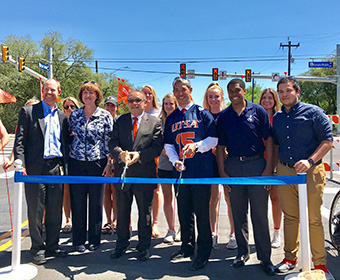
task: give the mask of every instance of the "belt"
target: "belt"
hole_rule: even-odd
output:
[[[257,154],[259,155],[251,156],[238,156],[228,155],[228,157],[232,158],[230,159],[235,159],[241,161],[241,162],[245,162],[259,159],[263,157],[263,154]]]
[[[285,166],[289,168],[294,168],[295,163],[285,163],[280,160],[280,163]],[[320,160],[317,162],[312,166],[316,166],[322,163],[322,160]]]
[[[50,165],[55,165],[61,162],[62,158],[60,157],[55,157],[57,158],[44,159],[44,163],[49,166]]]

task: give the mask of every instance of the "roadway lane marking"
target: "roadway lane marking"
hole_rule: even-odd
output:
[[[12,246],[12,238],[11,240],[0,246],[0,251],[1,253],[4,249],[5,250],[11,246]],[[0,236],[0,241],[4,240],[6,238],[11,235],[12,231],[13,230],[9,230],[8,232]],[[27,229],[22,233],[21,238],[22,239],[29,234],[29,229]],[[28,219],[21,224],[21,229],[28,225]]]
[[[13,245],[12,240],[12,239],[10,240],[4,244],[0,246],[0,252],[1,252],[7,249]],[[21,240],[29,234],[29,229],[27,229],[22,233],[21,238]]]

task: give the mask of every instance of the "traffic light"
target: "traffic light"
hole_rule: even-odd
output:
[[[251,77],[252,79],[251,74],[251,69],[246,69],[245,72],[245,81],[247,82],[251,82]]]
[[[184,64],[180,64],[180,75],[181,77],[185,77],[186,75],[186,64],[182,63]]]
[[[19,62],[18,68],[19,72],[22,72],[25,68],[25,58],[21,57],[18,58],[18,64]]]
[[[219,78],[218,73],[218,68],[212,68],[212,80],[214,81],[218,81],[218,76]]]
[[[8,61],[9,57],[9,48],[6,46],[2,45],[2,58],[3,62]]]

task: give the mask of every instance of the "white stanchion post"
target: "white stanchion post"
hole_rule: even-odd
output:
[[[311,271],[311,262],[310,264],[311,258],[310,247],[309,228],[308,205],[307,184],[298,184],[299,200],[299,206],[300,228],[300,248],[301,250],[299,256],[302,271]],[[285,276],[284,280],[296,280],[299,273],[292,273]],[[298,174],[298,176],[306,176],[306,172],[302,174]]]
[[[300,251],[301,258],[300,256],[301,261],[302,271],[310,271],[311,269],[311,262],[310,264],[311,258],[310,246],[309,227],[308,204],[307,188],[307,184],[299,184],[298,188],[299,192],[299,203],[300,225],[300,239],[301,253]],[[306,174],[297,174],[300,175],[305,175],[306,177]]]
[[[11,266],[0,269],[0,280],[4,279],[8,280],[11,279],[16,280],[27,279],[33,279],[37,274],[37,268],[34,266],[26,264],[24,265],[20,265],[21,255],[21,232],[22,210],[22,204],[23,182],[14,183],[14,192],[13,205],[14,213],[13,218],[12,252],[12,264]],[[17,159],[14,164],[15,171],[18,171],[22,169],[22,160]]]
[[[22,194],[23,184],[24,183],[20,182],[14,184],[14,196],[13,200],[14,208],[13,206],[14,211],[13,220],[13,229],[12,244],[13,242],[12,251],[12,269],[14,270],[20,265],[21,255],[21,232],[22,210]],[[14,169],[17,171],[21,171],[22,167],[22,162],[17,160],[17,162],[15,162]]]

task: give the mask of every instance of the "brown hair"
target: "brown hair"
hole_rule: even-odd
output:
[[[155,91],[153,87],[149,85],[145,85],[142,87],[142,91],[145,88],[151,89],[150,90],[153,96],[153,104],[152,104],[154,108],[159,109],[160,109],[158,104],[157,103],[157,97]]]
[[[167,98],[171,99],[175,104],[175,109],[178,108],[178,102],[175,96],[173,95],[175,94],[170,93],[166,95],[165,95],[162,100],[162,106],[160,116],[159,116],[162,121],[162,123],[165,123],[165,120],[167,116],[167,114],[164,108],[164,100]]]
[[[210,83],[205,92],[203,103],[203,107],[208,110],[211,111],[211,108],[208,102],[208,91],[211,89],[218,89],[220,91],[222,99],[221,105],[221,109],[223,109],[225,106],[224,97],[224,93],[222,88],[217,82],[214,82]]]
[[[95,92],[97,96],[95,103],[97,106],[99,105],[103,98],[103,93],[102,95],[101,89],[98,83],[91,81],[92,82],[86,81],[81,86],[79,90],[78,98],[80,101],[80,102],[84,104],[82,97],[84,89],[85,90],[87,90]]]
[[[280,105],[278,100],[278,96],[277,92],[273,89],[271,88],[267,88],[266,90],[265,88],[261,94],[259,103],[260,105],[263,98],[263,96],[266,92],[270,92],[272,95],[274,100],[273,113],[274,114],[278,111],[280,110]]]

